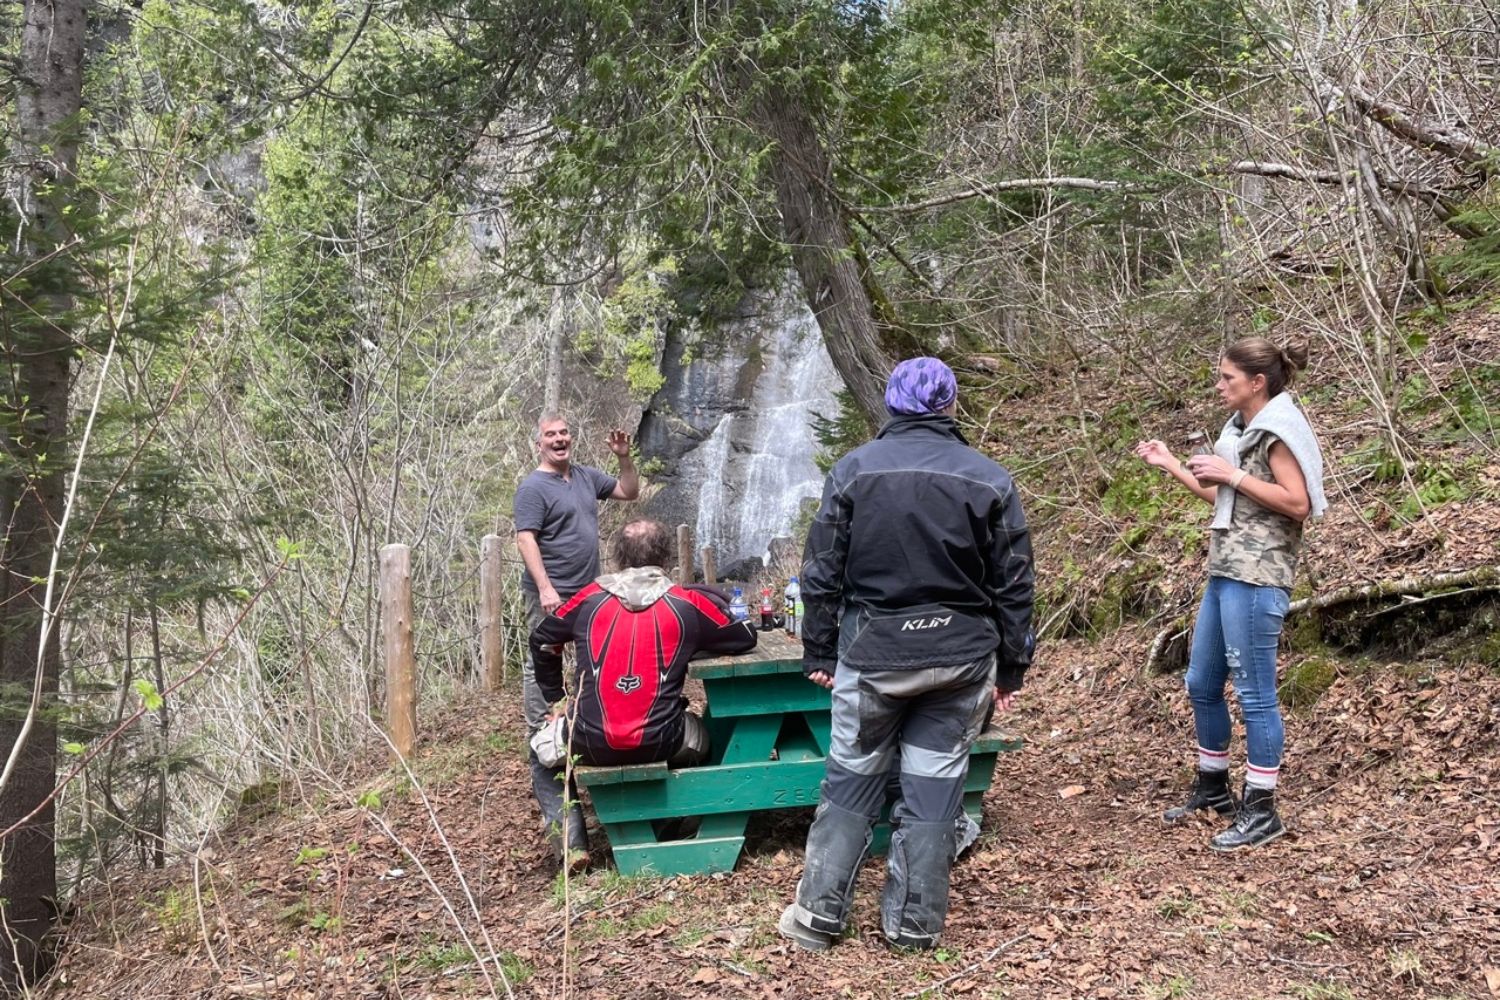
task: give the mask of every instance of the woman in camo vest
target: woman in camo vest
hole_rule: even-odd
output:
[[[1285,832],[1274,803],[1284,739],[1276,676],[1278,642],[1289,600],[1305,519],[1323,514],[1322,459],[1312,427],[1285,390],[1306,360],[1306,345],[1280,347],[1258,336],[1233,343],[1221,358],[1216,390],[1230,416],[1210,455],[1194,455],[1184,465],[1161,440],[1141,441],[1135,452],[1149,464],[1165,469],[1174,479],[1215,508],[1208,559],[1208,583],[1194,628],[1186,683],[1193,709],[1197,743],[1197,779],[1186,804],[1166,811],[1163,819],[1170,824],[1207,808],[1234,818],[1230,827],[1210,840],[1212,849],[1226,851],[1263,845]],[[1226,682],[1233,682],[1244,718],[1248,760],[1242,803],[1232,796],[1229,780],[1230,719],[1225,696]]]

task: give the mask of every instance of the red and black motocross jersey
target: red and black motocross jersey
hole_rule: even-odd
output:
[[[595,581],[562,605],[533,632],[530,640],[537,684],[550,704],[564,698],[560,645],[574,641],[577,655],[576,708],[571,713],[572,751],[586,763],[605,766],[668,760],[681,743],[687,699],[682,695],[689,660],[697,652],[738,653],[754,647],[757,635],[747,622],[735,622],[705,594],[675,585],[644,607],[631,606]]]

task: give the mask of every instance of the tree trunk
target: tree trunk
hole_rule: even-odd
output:
[[[757,124],[775,145],[771,155],[773,181],[782,220],[783,234],[804,290],[805,298],[818,323],[833,364],[870,423],[878,427],[887,417],[882,392],[892,364],[883,351],[875,304],[858,248],[834,194],[832,167],[805,103],[779,83],[766,83],[754,103]]]
[[[560,413],[563,358],[563,350],[572,333],[572,311],[575,304],[571,289],[558,289],[553,298],[553,306],[548,315],[547,347],[546,364],[543,379],[543,399],[542,414],[549,416]]]
[[[20,193],[22,263],[36,265],[30,302],[0,306],[0,415],[5,461],[0,473],[0,509],[7,511],[8,529],[0,555],[0,750],[15,764],[0,792],[0,828],[9,828],[51,795],[56,775],[57,733],[53,711],[59,671],[58,628],[45,627],[45,600],[56,527],[62,516],[69,378],[73,341],[66,324],[72,271],[67,250],[58,251],[71,237],[59,206],[75,187],[76,129],[81,102],[86,0],[25,0],[17,98],[19,176],[13,178]],[[49,804],[0,847],[0,986],[13,987],[44,972],[50,958],[44,943],[57,915],[53,806]]]

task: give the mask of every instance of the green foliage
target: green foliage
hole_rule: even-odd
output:
[[[1189,890],[1184,889],[1164,896],[1158,900],[1155,908],[1157,913],[1164,918],[1172,919],[1196,917],[1202,910],[1202,905],[1192,894]]]
[[[431,972],[442,972],[451,968],[471,964],[474,960],[474,954],[468,946],[457,942],[444,944],[434,941],[427,944],[415,959],[414,964],[418,967]]]
[[[826,474],[842,456],[872,438],[874,430],[848,390],[842,388],[835,394],[836,408],[831,417],[815,411],[810,413],[810,425],[819,448],[814,460],[820,471]]]
[[[591,921],[579,933],[580,938],[594,941],[611,939],[652,929],[670,922],[675,910],[670,902],[658,902],[650,905],[629,910],[622,915],[605,916]]]
[[[1465,241],[1451,245],[1445,252],[1435,255],[1433,262],[1441,273],[1451,281],[1462,279],[1487,288],[1500,284],[1500,203],[1492,194],[1486,199],[1481,199],[1457,212],[1451,221],[1454,225],[1468,229],[1473,235]]]
[[[526,983],[535,973],[535,968],[529,961],[513,952],[505,951],[498,955],[498,967],[507,982],[514,986]]]
[[[1171,490],[1164,485],[1160,471],[1141,462],[1132,462],[1115,469],[1100,500],[1101,507],[1106,513],[1119,518],[1137,519],[1147,522],[1156,522],[1178,505]]]
[[[1143,994],[1148,1000],[1175,1000],[1192,996],[1194,984],[1193,978],[1185,974],[1175,974],[1159,984],[1150,984],[1145,987]]]
[[[148,907],[151,915],[161,930],[164,943],[170,950],[180,952],[196,944],[201,937],[200,906],[207,907],[213,904],[214,896],[211,888],[206,888],[200,898],[191,886],[173,886],[162,891],[159,902]]]
[[[313,864],[326,858],[330,852],[330,848],[322,847],[312,847],[300,846],[293,862],[294,867],[300,867]]]
[[[1410,377],[1402,387],[1397,400],[1398,411],[1404,419],[1438,418],[1422,421],[1423,440],[1436,445],[1461,444],[1470,441],[1493,444],[1500,440],[1500,409],[1496,402],[1500,397],[1500,363],[1480,362],[1463,369],[1441,389],[1434,387],[1428,377],[1419,373]]]
[[[141,699],[145,707],[150,711],[158,711],[163,707],[164,699],[152,682],[146,679],[138,678],[132,682],[132,688]]]
[[[326,911],[317,911],[307,922],[307,926],[314,931],[334,933],[343,928],[343,919]]]
[[[601,329],[597,341],[586,333],[575,339],[575,349],[602,354],[596,369],[603,375],[610,375],[622,360],[626,383],[635,399],[648,400],[666,383],[659,366],[667,327],[680,321],[671,288],[679,269],[676,260],[669,256],[652,262],[625,266],[623,278],[603,304]]]
[[[1114,10],[1112,23],[1104,28],[1106,43],[1099,48],[1098,69],[1106,83],[1097,96],[1105,117],[1127,123],[1139,136],[1154,131],[1157,140],[1176,134],[1202,113],[1202,104],[1235,93],[1251,72],[1263,46],[1262,26],[1248,22],[1249,8],[1232,0],[1165,0],[1160,3]]]
[[[1416,520],[1424,510],[1431,510],[1449,503],[1464,501],[1470,496],[1469,477],[1460,475],[1454,467],[1445,462],[1423,462],[1412,471],[1412,478],[1416,485],[1416,492],[1406,495],[1397,509],[1397,516],[1408,522]]]

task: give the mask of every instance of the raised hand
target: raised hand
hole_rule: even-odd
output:
[[[1153,466],[1169,469],[1176,468],[1179,463],[1167,445],[1159,439],[1138,442],[1134,449],[1137,456]]]
[[[609,431],[606,442],[609,450],[619,457],[625,457],[629,455],[631,441],[629,436],[624,430],[617,428]]]

